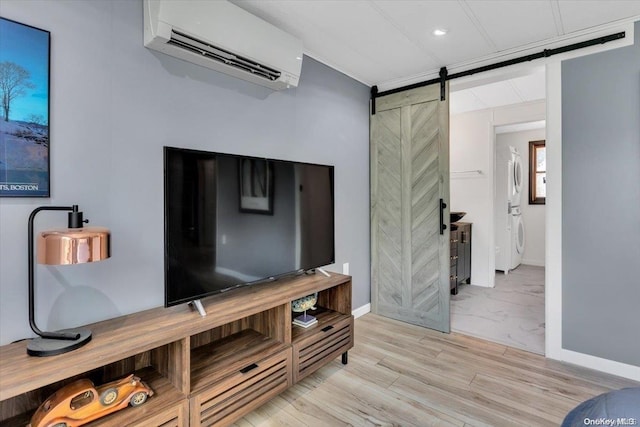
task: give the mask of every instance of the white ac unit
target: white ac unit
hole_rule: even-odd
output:
[[[274,26],[227,1],[219,0],[144,0],[144,45],[148,48],[276,90],[297,86],[302,66],[303,48],[301,41]]]

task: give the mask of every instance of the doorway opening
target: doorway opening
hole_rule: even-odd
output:
[[[452,331],[485,339],[539,354],[545,354],[545,208],[543,204],[529,205],[529,141],[545,140],[546,113],[545,108],[545,67],[532,67],[452,85],[450,127],[450,166],[451,210],[467,212],[463,221],[472,224],[471,273],[470,284],[459,285],[457,295],[451,295],[451,327]]]

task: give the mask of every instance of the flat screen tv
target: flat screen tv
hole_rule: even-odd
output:
[[[334,167],[330,166],[192,150],[179,148],[164,147],[165,287],[165,306],[180,304],[232,289],[314,269],[335,262],[334,233]]]

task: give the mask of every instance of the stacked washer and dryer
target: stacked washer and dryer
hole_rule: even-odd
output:
[[[521,155],[515,147],[504,145],[496,150],[496,181],[495,202],[496,258],[495,269],[502,271],[506,274],[521,264],[524,250],[525,238],[525,231],[521,213],[522,194],[524,178],[524,172]]]

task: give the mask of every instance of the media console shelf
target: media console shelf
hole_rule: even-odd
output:
[[[347,352],[353,346],[353,317],[351,313],[351,280],[349,276],[332,273],[331,278],[320,275],[304,275],[234,290],[202,300],[208,316],[202,317],[185,304],[169,308],[157,308],[88,325],[93,333],[93,340],[85,346],[72,352],[56,356],[40,358],[26,355],[26,341],[0,346],[0,426],[26,426],[38,405],[57,389],[79,378],[90,378],[98,385],[134,372],[150,385],[156,394],[144,404],[117,412],[86,425],[94,426],[224,426],[235,421],[342,354],[344,364]],[[318,291],[318,309],[313,312],[319,323],[307,329],[292,325],[291,301]]]

